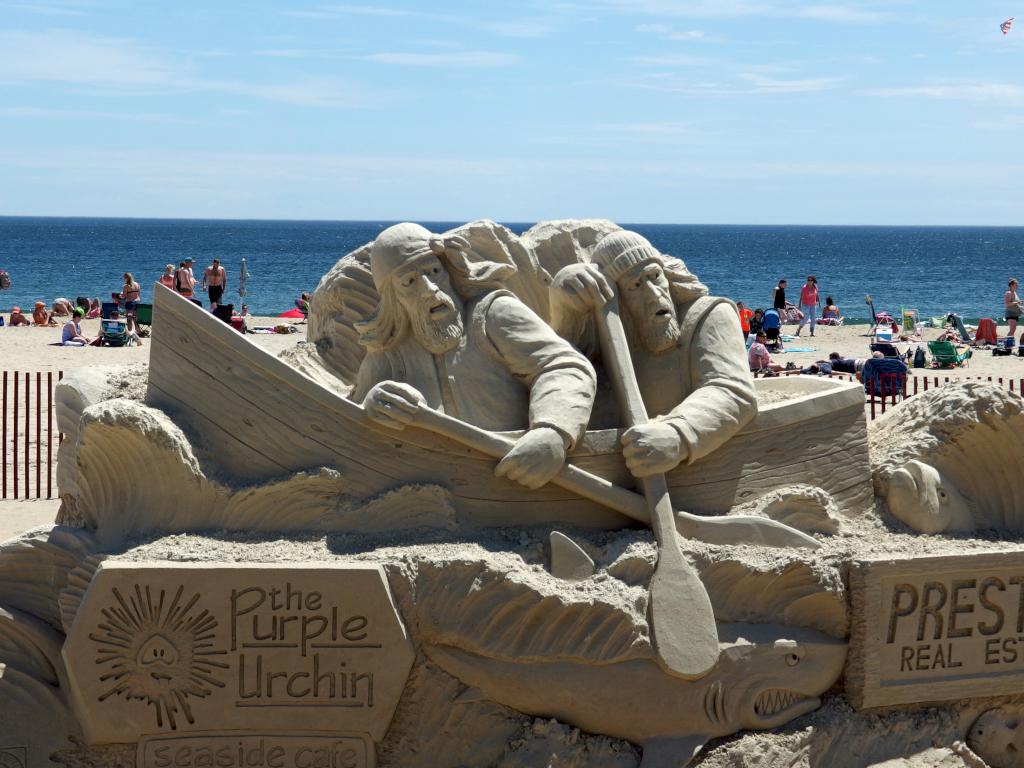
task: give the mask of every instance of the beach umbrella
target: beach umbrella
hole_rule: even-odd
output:
[[[246,284],[250,274],[247,267],[246,259],[243,257],[241,261],[237,290],[240,298],[244,298],[246,295]]]
[[[277,315],[277,317],[281,318],[296,319],[301,319],[306,317],[298,308],[287,310]]]

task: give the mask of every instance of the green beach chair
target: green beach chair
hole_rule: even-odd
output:
[[[141,325],[152,325],[153,307],[151,303],[137,303],[135,308],[136,316],[136,322]]]
[[[933,365],[940,367],[952,367],[965,366],[972,355],[971,349],[966,347],[962,351],[958,351],[952,343],[947,341],[928,341],[928,347],[933,359]]]

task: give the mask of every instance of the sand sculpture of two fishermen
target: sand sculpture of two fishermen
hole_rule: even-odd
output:
[[[756,414],[756,401],[742,348],[734,340],[740,338],[737,315],[727,301],[713,298],[680,261],[663,256],[641,235],[625,231],[613,232],[598,242],[590,264],[574,264],[558,272],[551,289],[552,325],[548,325],[502,285],[512,266],[467,260],[468,243],[460,237],[440,238],[419,225],[404,223],[385,230],[373,244],[370,259],[374,281],[381,298],[376,314],[363,325],[362,341],[369,349],[360,369],[353,398],[361,399],[370,417],[396,429],[412,422],[417,409],[425,405],[487,430],[528,430],[496,468],[496,473],[535,489],[551,480],[586,429],[595,400],[597,376],[588,358],[601,362],[593,324],[594,309],[619,293],[635,371],[651,421],[627,430],[622,437],[624,459],[638,478],[667,470],[705,456],[727,441]]]

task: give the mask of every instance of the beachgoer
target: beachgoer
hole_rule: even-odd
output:
[[[94,344],[98,346],[143,346],[137,331],[137,325],[134,330],[128,326],[127,319],[122,323],[120,313],[116,308],[111,311],[109,318],[101,321],[102,331]]]
[[[86,316],[89,319],[94,319],[100,317],[102,310],[102,306],[98,297],[90,298],[89,309]]]
[[[299,298],[295,300],[295,305],[299,310],[308,315],[310,305],[311,297],[308,292],[303,292]]]
[[[766,334],[762,331],[756,335],[755,340],[748,351],[748,365],[750,371],[755,372],[771,371],[776,372],[783,370],[783,366],[773,362],[766,345],[767,339]]]
[[[592,364],[512,294],[503,289],[503,281],[513,271],[505,264],[468,260],[469,242],[460,237],[441,237],[414,223],[401,223],[379,233],[370,250],[370,270],[380,298],[374,315],[360,326],[360,343],[367,347],[352,396],[375,422],[396,430],[414,422],[416,410],[427,406],[487,430],[527,430],[496,467],[495,474],[537,489],[561,471],[567,454],[584,436],[596,391],[596,376]]]
[[[159,282],[166,287],[173,290],[174,288],[174,276],[175,268],[173,264],[167,264],[164,269],[164,274],[159,277]]]
[[[740,321],[740,324],[744,337],[751,332],[750,320],[753,316],[753,312],[745,307],[743,303],[738,301],[736,305]]]
[[[52,316],[63,317],[72,317],[75,306],[66,298],[61,297],[54,300],[51,309]]]
[[[595,310],[618,292],[622,318],[638,383],[650,422],[627,429],[622,438],[623,455],[631,472],[639,477],[656,474],[707,456],[725,443],[756,415],[757,403],[742,344],[738,343],[739,320],[735,308],[725,300],[707,296],[708,291],[680,260],[662,254],[636,232],[616,231],[599,240],[588,263],[565,266],[554,278],[550,291],[552,327],[598,364],[609,365],[595,339]],[[618,407],[602,398],[595,407],[595,418],[601,427],[624,423]]]
[[[1014,278],[1010,278],[1008,282],[1008,289],[1004,294],[1004,316],[1007,321],[1008,327],[1008,336],[1014,337],[1016,329],[1021,313],[1021,301],[1017,293],[1018,281]]]
[[[777,286],[773,290],[773,308],[777,310],[780,316],[783,317],[786,306],[785,290],[787,283],[786,279],[780,279]]]
[[[56,326],[57,322],[50,313],[47,312],[44,301],[36,301],[32,312],[33,324],[39,326]]]
[[[20,307],[14,306],[11,311],[9,321],[9,326],[18,326],[23,325],[27,326],[31,324],[29,318],[24,315]]]
[[[763,308],[756,308],[749,322],[750,329],[749,332],[755,335],[763,329],[765,312]]]
[[[205,270],[202,282],[202,288],[208,291],[211,312],[217,307],[226,289],[226,270],[220,264],[219,260],[215,258]]]
[[[810,320],[810,334],[813,338],[817,315],[817,311],[820,304],[820,299],[818,291],[816,279],[814,275],[809,275],[805,284],[801,289],[800,300],[800,308],[804,315],[801,319],[797,329],[794,335],[799,336],[803,327],[808,319]]]
[[[829,362],[831,363],[833,371],[840,373],[845,373],[853,375],[857,375],[862,370],[867,358],[845,358],[838,352],[832,352],[829,356]]]
[[[124,301],[125,311],[129,333],[135,330],[135,323],[136,307],[141,297],[141,289],[139,284],[135,281],[131,273],[126,272],[123,276],[124,282],[119,298]]]
[[[828,326],[838,326],[843,316],[840,312],[835,299],[830,296],[825,296],[825,306],[821,310],[821,317],[818,323]]]
[[[191,299],[194,293],[194,280],[191,274],[191,270],[187,268],[185,259],[179,262],[179,268],[175,271],[174,280],[174,286],[176,291],[184,297]]]
[[[72,319],[65,324],[62,330],[62,337],[61,344],[64,346],[86,346],[92,343],[92,340],[83,335],[80,323],[85,314],[84,310],[80,307],[76,307],[73,312]]]

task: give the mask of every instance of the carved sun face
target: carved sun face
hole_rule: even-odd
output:
[[[117,603],[101,610],[105,621],[99,625],[100,632],[88,635],[97,645],[96,663],[102,670],[99,680],[109,687],[98,697],[101,702],[111,696],[120,696],[128,700],[140,700],[154,707],[158,727],[177,728],[177,716],[182,713],[190,725],[194,722],[189,697],[204,698],[212,692],[212,687],[224,687],[216,672],[229,666],[213,658],[226,652],[214,650],[216,620],[206,609],[194,614],[193,609],[200,596],[196,594],[184,605],[182,601],[183,587],[179,587],[168,605],[166,589],[157,593],[148,586],[135,585],[134,593],[125,598],[116,588],[111,590]]]

